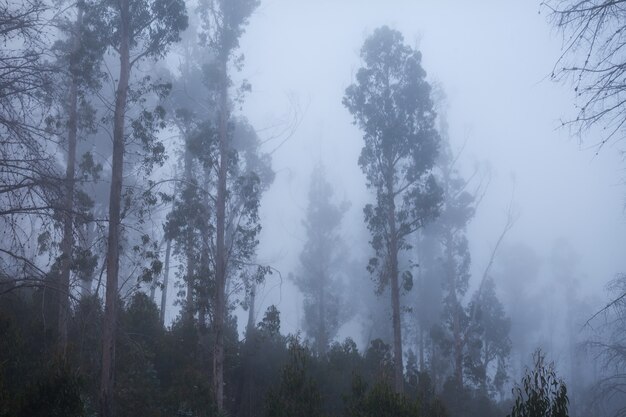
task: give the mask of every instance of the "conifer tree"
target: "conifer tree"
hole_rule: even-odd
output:
[[[303,223],[307,234],[307,239],[300,255],[300,269],[295,278],[295,283],[305,296],[303,328],[311,340],[314,349],[318,355],[323,355],[336,335],[347,314],[342,308],[345,304],[341,297],[341,289],[342,263],[346,262],[347,252],[340,234],[341,221],[347,207],[346,203],[336,205],[333,201],[333,188],[325,177],[323,165],[319,164],[313,170],[309,192],[309,203]]]

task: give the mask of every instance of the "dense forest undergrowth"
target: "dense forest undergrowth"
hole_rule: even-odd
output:
[[[261,322],[247,329],[244,340],[239,340],[234,320],[230,319],[226,339],[226,414],[236,416],[442,416],[452,415],[501,416],[510,411],[512,400],[497,403],[478,389],[458,388],[452,379],[445,382],[441,393],[436,395],[431,376],[426,372],[420,372],[414,356],[407,364],[404,382],[406,395],[395,394],[392,389],[393,371],[391,347],[380,340],[375,340],[361,353],[351,339],[333,343],[327,353],[316,356],[298,335],[283,335],[280,331],[280,313],[270,306]],[[100,365],[102,306],[100,300],[92,297],[81,301],[70,319],[68,354],[64,360],[54,356],[56,322],[45,317],[53,317],[54,293],[38,290],[20,290],[7,295],[0,309],[0,324],[3,337],[0,352],[0,416],[72,416],[93,415],[97,411]],[[212,367],[210,332],[179,317],[167,330],[161,324],[156,304],[144,294],[138,293],[124,306],[119,317],[118,360],[115,368],[117,416],[218,416],[209,377]]]

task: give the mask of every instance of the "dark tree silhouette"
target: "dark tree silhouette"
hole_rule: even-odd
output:
[[[364,66],[357,71],[356,82],[347,88],[343,102],[354,118],[355,123],[363,132],[364,145],[359,160],[359,165],[366,175],[368,188],[374,191],[376,200],[364,208],[366,222],[372,237],[371,244],[377,255],[369,261],[368,270],[377,277],[381,289],[389,284],[391,288],[392,320],[394,335],[395,386],[397,392],[403,391],[403,374],[400,293],[398,254],[410,247],[407,237],[436,217],[441,199],[441,192],[431,172],[438,152],[439,138],[434,126],[435,118],[430,86],[425,80],[426,73],[421,66],[421,54],[404,44],[402,34],[387,27],[380,27],[366,40],[361,50],[361,56]],[[410,272],[406,270],[402,275],[408,279]]]

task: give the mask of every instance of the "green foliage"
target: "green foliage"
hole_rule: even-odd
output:
[[[405,395],[395,393],[387,383],[383,382],[377,382],[369,391],[367,385],[360,377],[355,376],[353,380],[352,391],[352,395],[347,398],[347,404],[344,416],[347,417],[422,417],[419,402],[408,399]],[[436,417],[445,416],[445,414],[438,413],[428,414],[428,417]]]
[[[322,415],[322,404],[319,390],[314,382],[309,375],[308,362],[309,353],[306,347],[302,346],[297,338],[293,338],[290,342],[289,351],[290,359],[285,367],[278,387],[270,391],[266,403],[265,417],[317,417]]]
[[[162,339],[163,330],[161,326],[156,306],[144,293],[138,293],[133,296],[128,305],[120,314],[120,334],[118,338],[116,369],[116,385],[115,389],[117,409],[117,415],[124,416],[160,416],[161,402],[159,383],[155,368],[155,357],[158,346],[158,341]]]
[[[261,333],[271,338],[276,336],[280,334],[280,313],[276,306],[271,305],[266,311],[262,320],[258,325],[258,328]]]
[[[242,417],[256,416],[261,411],[267,416],[345,416],[350,406],[359,407],[368,416],[380,412],[413,412],[418,405],[421,416],[440,416],[434,412],[441,407],[435,396],[427,387],[420,390],[429,394],[416,397],[412,394],[403,399],[376,385],[389,383],[392,362],[389,346],[375,340],[365,354],[361,355],[352,339],[333,344],[325,355],[316,355],[296,338],[289,338],[280,334],[280,312],[273,305],[266,312],[262,321],[248,332],[245,340],[239,342],[234,320],[228,318],[225,339],[225,413]],[[4,297],[0,309],[0,375],[0,416],[52,415],[59,409],[59,415],[95,415],[99,388],[102,306],[98,297],[85,297],[77,306],[69,322],[69,338],[68,361],[64,367],[57,364],[50,350],[40,348],[52,345],[53,335],[42,334],[41,292],[17,290]],[[120,416],[174,416],[213,417],[217,415],[212,386],[212,335],[184,315],[167,330],[161,325],[156,305],[144,293],[137,293],[124,303],[118,318],[120,334],[117,341],[116,383],[114,393],[117,402],[116,413]],[[362,382],[374,388],[360,396],[353,395],[353,375],[363,375]],[[419,376],[418,384],[427,385]]]
[[[208,248],[215,244],[216,234],[216,180],[215,169],[219,161],[219,140],[216,122],[213,118],[193,118],[188,106],[196,106],[195,102],[190,103],[181,100],[181,108],[176,109],[177,123],[184,123],[186,175],[190,177],[177,192],[165,226],[165,236],[177,243],[176,255],[184,257],[185,272],[184,279],[192,293],[188,300],[194,303],[187,307],[192,310],[208,310],[210,295],[215,293],[214,255]],[[239,278],[247,290],[254,281],[259,282],[270,272],[269,268],[250,265],[258,244],[258,236],[261,230],[259,208],[261,196],[275,178],[271,166],[271,158],[260,150],[260,139],[244,118],[232,120],[229,127],[229,143],[226,206],[226,216],[228,220],[228,233],[232,233],[233,244],[228,257],[233,278]],[[237,301],[233,295],[231,301]]]
[[[365,42],[361,50],[361,57],[365,65],[357,71],[356,82],[347,88],[343,102],[364,134],[364,145],[358,162],[367,179],[367,186],[376,193],[376,204],[368,204],[364,209],[365,219],[372,238],[371,243],[376,252],[376,257],[371,260],[368,269],[378,277],[381,289],[386,285],[390,275],[389,270],[388,247],[390,240],[397,239],[397,250],[407,249],[409,245],[405,238],[437,216],[441,197],[441,190],[437,185],[431,171],[439,148],[439,136],[435,129],[435,113],[430,95],[431,87],[425,80],[426,73],[421,66],[421,53],[404,44],[404,39],[399,32],[385,26],[376,30]],[[390,230],[392,216],[395,230]],[[393,239],[388,238],[394,233]]]
[[[435,180],[432,170],[438,151],[440,139],[434,125],[435,113],[430,95],[431,89],[425,78],[426,74],[421,65],[421,54],[405,44],[401,33],[384,26],[379,28],[365,41],[361,51],[363,66],[358,70],[355,83],[346,88],[343,103],[354,118],[354,123],[362,130],[364,143],[358,162],[366,177],[366,186],[375,193],[375,203],[367,204],[364,208],[365,221],[371,237],[370,243],[376,254],[369,261],[367,268],[377,282],[377,293],[381,294],[389,284],[390,290],[394,339],[394,386],[399,393],[403,389],[402,341],[399,273],[403,272],[399,263],[399,254],[411,248],[409,236],[437,217],[443,193]],[[406,275],[402,286],[408,291],[413,283]]]
[[[71,370],[67,364],[52,364],[43,374],[40,378],[32,382],[26,389],[22,396],[18,401],[19,405],[16,413],[16,417],[77,417],[85,415],[84,404],[81,395],[82,382],[80,377],[75,371]]]
[[[336,342],[331,345],[327,353],[321,356],[317,355],[310,360],[315,364],[312,370],[313,377],[317,384],[321,397],[323,400],[323,413],[326,415],[339,415],[345,407],[344,396],[351,391],[352,373],[363,373],[363,362],[362,357],[358,351],[355,343],[352,339],[348,338],[342,343]]]
[[[23,417],[30,416],[83,416],[85,408],[83,398],[84,380],[74,368],[70,367],[69,362],[59,362],[46,347],[51,345],[55,336],[46,326],[43,316],[42,302],[50,302],[41,291],[15,291],[3,297],[0,306],[0,415]]]
[[[233,0],[229,1],[209,0],[204,0],[200,2],[198,10],[204,22],[204,30],[200,36],[202,42],[217,48],[228,60],[230,56],[239,46],[239,39],[244,33],[250,17],[253,12],[260,4],[260,0]],[[211,33],[215,27],[221,27],[221,30],[216,33]],[[241,64],[239,59],[235,59],[235,65],[240,68]],[[217,7],[221,7],[221,13],[214,13]],[[220,79],[218,76],[213,79]],[[219,6],[215,5],[219,2]]]
[[[170,45],[180,40],[179,34],[187,27],[188,21],[185,2],[181,0],[158,0],[154,1],[130,1],[130,11],[131,27],[136,28],[130,36],[130,48],[140,51],[140,57],[148,57],[152,59],[158,59],[165,55]],[[121,42],[119,29],[120,25],[119,4],[113,1],[106,1],[101,3],[106,6],[100,9],[100,24],[109,44],[118,51]]]
[[[566,386],[562,379],[558,378],[555,371],[553,363],[546,364],[544,354],[538,349],[534,354],[534,368],[527,371],[520,384],[513,389],[513,394],[515,398],[515,403],[508,417],[569,417],[568,408],[569,402]]]
[[[83,382],[82,392],[88,414],[92,413],[96,410],[98,388],[100,382],[98,378],[101,366],[101,348],[102,334],[101,327],[104,313],[100,300],[96,295],[84,297],[79,301],[69,321],[68,337],[69,341],[70,362],[80,373]]]
[[[469,375],[485,394],[501,392],[503,385],[507,378],[506,365],[511,349],[511,342],[509,338],[510,326],[510,319],[506,316],[503,306],[497,297],[493,279],[487,278],[483,284],[482,291],[476,294],[468,309],[474,312],[475,339],[477,343],[469,344],[466,365]],[[488,375],[488,367],[493,361],[498,365],[494,376]]]
[[[210,379],[207,377],[211,374],[210,365],[211,358],[205,346],[201,345],[201,333],[196,325],[185,317],[172,324],[171,329],[165,333],[155,357],[155,366],[162,390],[163,407],[168,415],[183,415],[203,417],[215,416],[215,407]]]
[[[342,283],[341,278],[346,266],[347,249],[340,235],[340,229],[343,216],[348,207],[347,203],[337,204],[333,202],[333,187],[327,179],[322,164],[317,164],[312,174],[309,192],[309,202],[303,224],[307,234],[307,238],[299,258],[300,262],[298,271],[293,280],[304,296],[304,315],[302,327],[318,356],[324,354],[337,334],[339,327],[346,321],[347,313],[342,297]]]

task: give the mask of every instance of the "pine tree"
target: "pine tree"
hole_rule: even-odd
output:
[[[295,277],[295,283],[305,296],[303,327],[318,355],[324,355],[346,316],[346,312],[341,309],[345,304],[341,296],[341,283],[342,265],[346,260],[347,252],[340,235],[341,221],[347,207],[347,203],[336,205],[333,201],[333,190],[325,175],[323,166],[319,164],[313,170],[309,192],[309,202],[304,223],[307,239],[300,256],[300,271]]]

